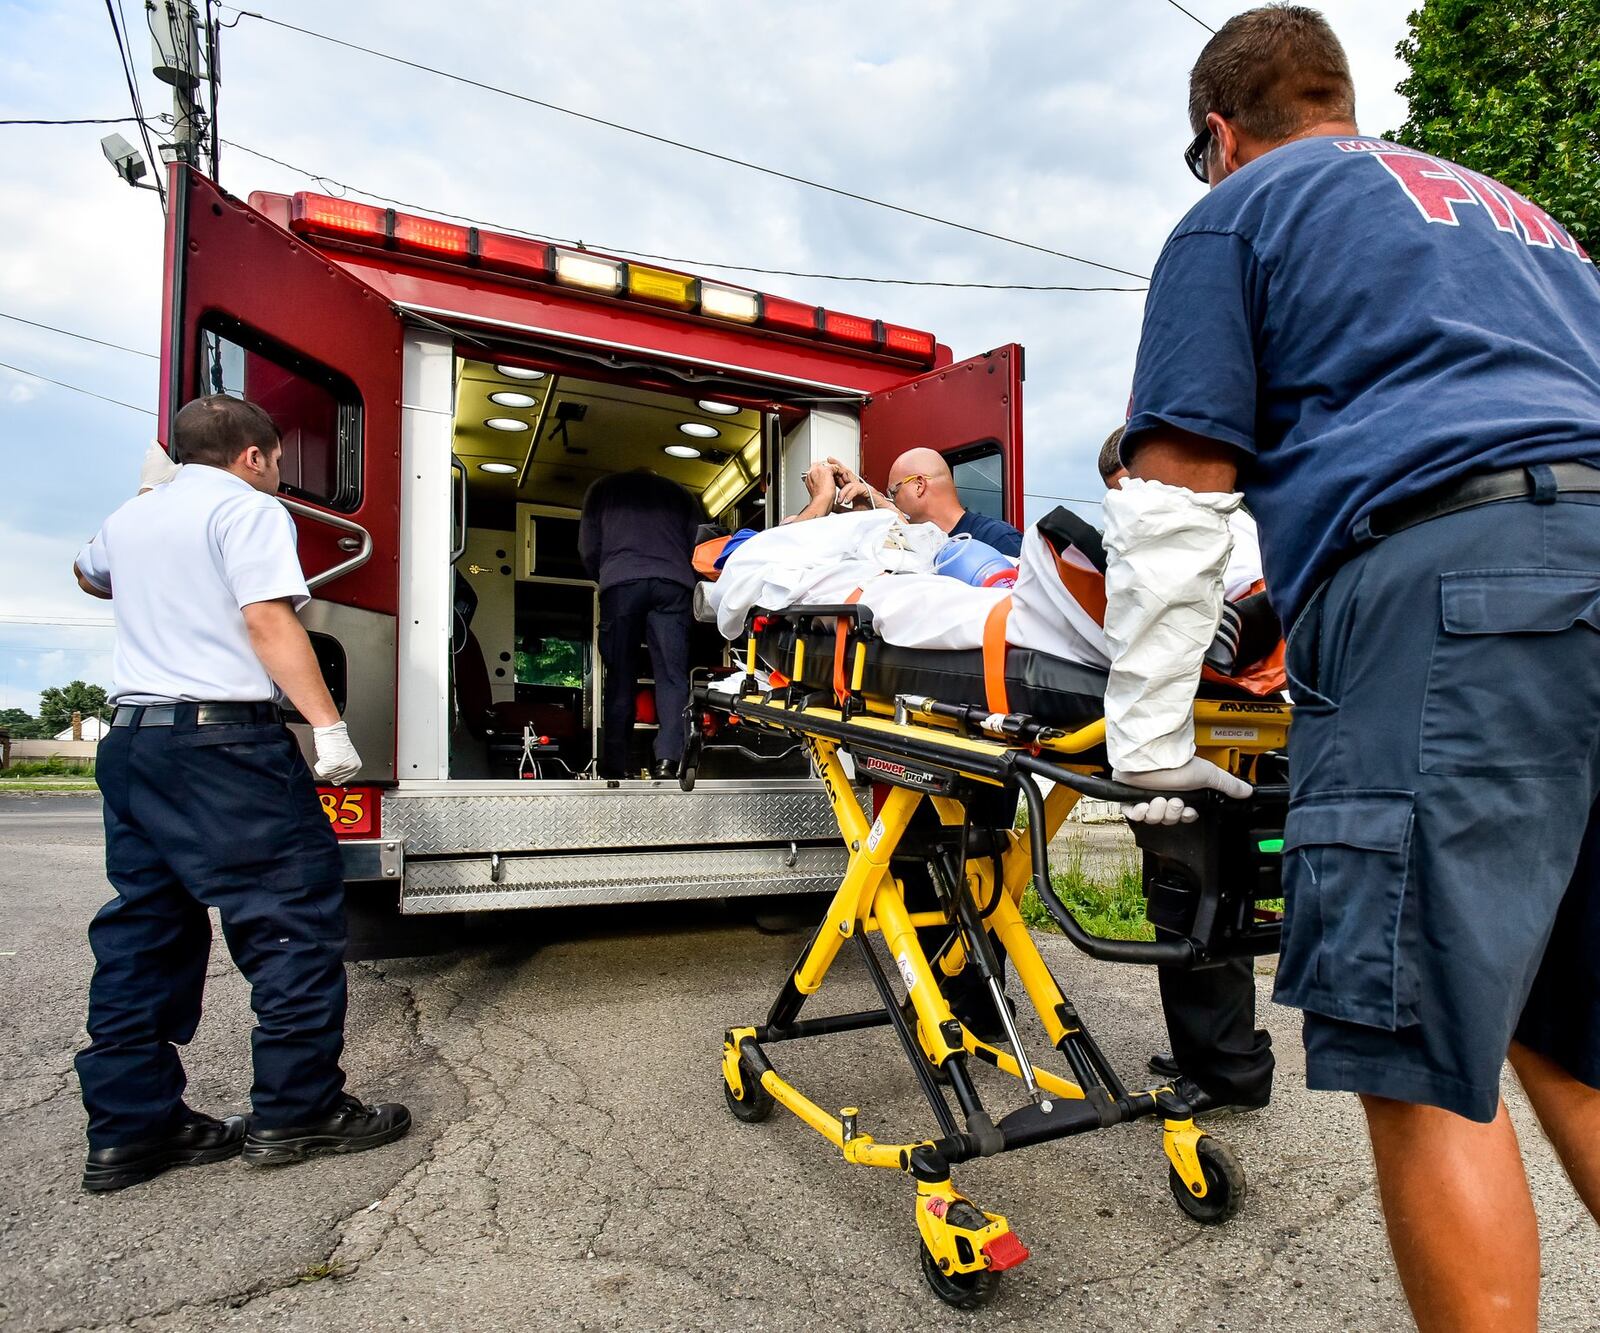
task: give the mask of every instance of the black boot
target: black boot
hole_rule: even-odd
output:
[[[408,1109],[400,1104],[366,1105],[346,1093],[332,1113],[319,1121],[301,1126],[275,1128],[251,1127],[244,1140],[242,1155],[244,1162],[253,1166],[284,1165],[318,1155],[358,1152],[383,1145],[403,1137],[412,1125]]]
[[[1161,1051],[1151,1056],[1148,1062],[1148,1068],[1153,1074],[1170,1082],[1181,1076],[1182,1070],[1172,1054],[1167,1051]]]
[[[245,1119],[239,1116],[219,1120],[185,1108],[180,1122],[163,1137],[131,1145],[91,1150],[87,1154],[81,1187],[88,1192],[112,1192],[147,1180],[174,1167],[199,1165],[228,1159],[239,1154],[245,1139]]]

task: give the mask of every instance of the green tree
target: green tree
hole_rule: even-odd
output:
[[[71,715],[78,711],[85,719],[103,713],[107,707],[107,693],[103,687],[75,679],[65,686],[46,688],[40,695],[39,721],[44,735],[53,736],[71,726]]]
[[[0,728],[8,732],[13,740],[44,738],[46,734],[39,720],[24,710],[17,708],[0,709]]]
[[[1600,249],[1600,0],[1426,0],[1408,16],[1409,34],[1396,48],[1411,70],[1397,88],[1409,102],[1408,121],[1389,137],[1494,177],[1544,208],[1589,250]]]

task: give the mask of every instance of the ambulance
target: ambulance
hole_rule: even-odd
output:
[[[163,435],[177,407],[197,395],[228,392],[261,403],[283,431],[283,489],[313,599],[301,613],[330,689],[366,766],[348,786],[321,789],[322,803],[341,845],[353,914],[420,916],[564,905],[633,903],[833,891],[846,865],[827,798],[804,753],[707,743],[692,792],[671,781],[595,778],[605,665],[598,656],[598,589],[578,558],[578,523],[586,489],[608,473],[645,467],[682,485],[722,529],[768,526],[803,506],[805,468],[832,455],[882,487],[892,458],[913,445],[943,452],[968,509],[1022,524],[1021,347],[1012,344],[960,362],[928,332],[630,260],[315,193],[254,193],[243,203],[191,168],[175,165],[166,238],[161,410]],[[730,650],[711,625],[695,625],[690,649],[697,677],[727,668]],[[643,774],[653,722],[649,676],[632,682],[640,701],[633,745]]]

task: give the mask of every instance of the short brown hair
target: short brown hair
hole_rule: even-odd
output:
[[[1228,20],[1207,43],[1191,72],[1189,103],[1190,125],[1197,135],[1205,126],[1207,113],[1216,112],[1254,138],[1276,143],[1321,120],[1355,120],[1354,84],[1343,47],[1320,12],[1302,5],[1275,3],[1246,11]]]
[[[194,399],[180,409],[174,420],[172,445],[177,461],[184,463],[201,463],[224,468],[230,465],[248,448],[255,446],[267,452],[282,441],[280,432],[265,410],[250,401],[225,394],[215,394]]]
[[[1105,440],[1100,450],[1097,465],[1102,480],[1108,482],[1114,474],[1125,467],[1121,459],[1120,452],[1121,443],[1124,435],[1125,427],[1119,425]]]

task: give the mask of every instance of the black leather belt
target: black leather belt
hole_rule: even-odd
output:
[[[118,705],[111,723],[112,727],[164,727],[180,725],[208,726],[277,723],[282,721],[282,711],[278,704],[265,702],[219,702],[215,703],[182,703],[151,705]]]
[[[1494,502],[1513,499],[1531,499],[1538,503],[1550,503],[1563,493],[1600,493],[1600,469],[1578,461],[1528,466],[1476,474],[1445,485],[1416,498],[1381,507],[1358,525],[1358,537],[1364,540],[1387,537],[1428,520]]]

